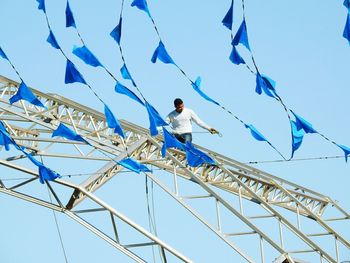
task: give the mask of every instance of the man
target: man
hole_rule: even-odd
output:
[[[174,101],[175,110],[169,113],[166,118],[166,122],[170,124],[172,128],[174,136],[182,143],[192,142],[192,120],[198,125],[204,129],[208,130],[212,134],[218,134],[218,131],[215,129],[210,127],[206,124],[190,109],[184,107],[184,103],[180,98],[176,98]]]

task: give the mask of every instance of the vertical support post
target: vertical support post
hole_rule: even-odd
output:
[[[215,198],[216,206],[217,219],[218,227],[218,231],[221,232],[221,219],[220,214],[219,201],[216,199]]]
[[[283,235],[282,228],[282,224],[280,218],[279,221],[279,228],[280,242],[282,249],[284,249]]]
[[[161,247],[161,255],[162,261],[163,263],[167,263],[167,261],[164,249],[165,248]]]
[[[261,235],[260,236],[260,247],[261,261],[262,263],[266,262],[264,260],[264,254],[263,239]]]
[[[337,237],[335,237],[335,242],[336,256],[337,262],[339,262],[339,249],[338,244]]]
[[[174,182],[175,194],[177,197],[179,193],[178,191],[178,187],[177,176],[176,167],[174,164],[174,173],[173,171],[174,178]]]
[[[239,198],[240,212],[243,216],[244,213],[243,208],[242,198],[241,189],[241,185],[239,185],[239,189],[238,190],[239,194]]]
[[[113,228],[115,235],[115,236],[117,243],[120,243],[119,236],[118,234],[116,225],[114,217],[112,213],[110,212],[111,219]]]
[[[300,209],[298,204],[296,204],[297,216],[297,222],[298,230],[301,230],[300,214]]]

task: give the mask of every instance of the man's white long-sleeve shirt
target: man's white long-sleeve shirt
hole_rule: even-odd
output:
[[[192,121],[193,121],[198,125],[203,128],[209,131],[210,131],[210,127],[201,120],[193,111],[193,110],[186,108],[184,108],[181,113],[179,113],[175,110],[169,113],[167,117],[166,118],[166,122],[170,124],[174,133],[179,134],[187,133],[191,133],[192,131]]]

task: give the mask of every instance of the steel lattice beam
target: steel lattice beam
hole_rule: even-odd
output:
[[[315,253],[328,262],[336,262],[337,257],[305,233],[300,229],[300,216],[323,228],[330,235],[324,235],[342,244],[349,250],[350,245],[344,236],[329,225],[329,221],[350,220],[350,215],[335,202],[328,197],[306,188],[264,172],[199,146],[200,149],[208,153],[217,161],[218,165],[205,165],[195,168],[191,168],[187,166],[185,153],[175,149],[169,150],[165,159],[161,155],[160,150],[163,142],[161,137],[150,137],[146,129],[125,121],[120,121],[126,135],[125,140],[116,135],[108,127],[103,114],[72,101],[57,95],[49,95],[33,90],[45,105],[47,110],[34,106],[22,101],[12,105],[8,104],[9,99],[17,90],[19,84],[3,77],[0,77],[0,112],[0,117],[10,134],[18,144],[23,145],[35,155],[96,161],[106,163],[96,173],[78,186],[61,180],[57,182],[74,190],[68,204],[59,208],[79,223],[84,223],[73,212],[74,208],[86,198],[91,199],[100,204],[101,200],[96,201],[93,192],[107,182],[123,168],[115,163],[127,156],[131,156],[146,164],[150,164],[174,175],[175,181],[178,176],[196,182],[207,194],[204,198],[214,198],[217,205],[218,226],[214,226],[208,223],[205,218],[184,202],[185,198],[180,196],[177,190],[173,191],[169,189],[158,179],[151,174],[146,174],[155,182],[244,258],[247,262],[254,262],[244,251],[227,238],[231,236],[249,235],[254,234],[260,241],[264,241],[281,254],[293,261],[289,255],[302,251],[292,251],[285,247],[281,230],[282,225],[306,245],[308,253]],[[225,233],[221,226],[219,206],[226,208],[234,217],[232,220],[239,220],[252,230],[245,233]],[[51,135],[61,121],[88,140],[92,146],[82,143],[59,139],[52,139]],[[275,225],[280,227],[280,237],[277,241],[260,229],[254,222],[257,218],[268,218]],[[246,216],[243,211],[242,199],[251,200],[265,211],[265,215]],[[37,199],[18,193],[14,190],[33,181],[29,180],[18,184],[14,189],[9,189],[1,182],[0,191],[42,205]],[[232,194],[238,198],[241,207],[236,208],[221,195],[220,190]],[[325,209],[332,209],[342,216],[327,220],[323,216]],[[20,155],[7,158],[0,163],[26,172],[25,168],[14,167],[9,161],[24,157]],[[172,249],[152,236],[152,242],[144,244],[155,244],[171,252]],[[63,144],[74,149],[68,153],[61,153],[56,146]],[[295,213],[298,223],[292,222],[285,216],[283,211]],[[94,226],[85,225],[88,229],[92,230]],[[46,204],[46,208],[57,209],[55,208]],[[180,259],[182,255],[177,252],[175,253]],[[282,212],[275,209],[275,207],[282,208]],[[107,208],[114,215],[115,210]],[[119,244],[115,239],[112,244]],[[105,208],[109,206],[105,204],[101,207]]]

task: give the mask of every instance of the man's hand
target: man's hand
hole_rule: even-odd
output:
[[[210,133],[213,134],[219,134],[219,132],[214,128],[210,128]]]

